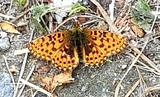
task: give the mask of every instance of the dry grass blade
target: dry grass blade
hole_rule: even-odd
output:
[[[28,75],[26,79],[26,81],[28,81],[33,72],[35,68],[35,66],[36,65],[32,65],[32,69],[31,69],[29,74]],[[16,97],[20,97],[20,96],[23,91],[25,87],[25,86],[24,84],[18,93],[18,96]],[[34,64],[34,62],[32,63]]]
[[[49,97],[53,97],[52,94],[45,90],[33,84],[28,82],[23,79],[20,79],[20,81],[24,84],[29,86],[37,90],[38,91],[39,91],[49,96]]]
[[[100,4],[95,0],[89,0],[94,4],[95,4],[100,11],[102,15],[106,21],[110,26],[113,31],[115,32],[119,31],[118,30],[114,24],[113,23],[109,16]]]
[[[145,89],[143,95],[151,91],[160,90],[160,85],[154,85],[156,86],[152,86]]]
[[[140,51],[137,49],[139,52],[137,56],[133,61],[132,63],[123,76],[117,86],[115,90],[115,94],[114,97],[120,97],[118,95],[120,88],[120,86],[123,80],[131,69],[137,61],[140,56],[141,56],[142,52],[146,46],[148,42],[149,37],[147,37],[147,41],[145,42],[143,47],[141,51]],[[129,46],[132,46],[133,47],[130,43]]]
[[[5,61],[5,63],[9,73],[12,80],[14,87],[14,91],[15,89],[15,82],[11,72],[10,72],[7,60],[7,59],[3,54],[3,57]]]
[[[160,74],[160,69],[148,58],[143,54],[143,53],[139,56],[145,61],[153,68],[158,72],[159,72],[159,76]],[[137,54],[141,52],[136,48],[130,44],[129,45]]]
[[[5,15],[1,13],[0,12],[0,17],[4,17],[8,19],[6,20],[10,19],[14,19],[15,17],[7,15]]]
[[[142,52],[146,45],[148,41],[149,37],[148,38],[144,46],[143,47],[142,51],[139,51],[137,48],[130,44],[129,45],[138,55],[132,63],[131,65],[126,72],[118,84],[115,91],[115,96],[113,97],[118,97],[118,93],[120,88],[120,86],[122,82],[122,81],[130,70],[138,60],[139,56],[140,57],[145,61],[153,68],[155,69],[155,71],[159,72],[155,74],[158,74],[159,76],[160,72],[160,71],[155,64],[142,53]]]
[[[112,0],[111,4],[109,5],[110,17],[113,22],[114,20],[114,10],[115,4],[115,0]]]
[[[27,9],[27,10],[23,12],[18,16],[12,20],[11,19],[12,24],[14,22],[23,16],[31,10],[29,9]]]
[[[56,27],[53,32],[56,32],[58,28],[65,24],[66,22],[72,19],[74,19],[78,17],[76,16],[72,16],[74,17],[70,17],[65,20]]]
[[[139,96],[141,97],[142,93],[141,89],[142,90],[144,90],[146,86],[147,86],[141,73],[139,70],[140,69],[136,66],[137,71],[139,76],[140,84],[139,82],[139,87],[141,92],[139,92]]]
[[[156,74],[159,75],[159,72],[158,72],[153,68],[144,63],[139,60],[137,62],[143,66],[137,65],[139,66],[135,65],[135,66],[143,70],[151,72]],[[134,60],[135,56],[130,53],[127,55],[131,56]]]
[[[28,53],[25,53],[24,61],[23,61],[20,73],[17,84],[16,89],[15,89],[13,97],[18,97],[16,96],[18,91],[19,86],[20,82],[19,84],[21,78],[22,78],[26,64],[27,59],[28,55]],[[33,32],[34,30],[33,28],[30,39],[30,42],[33,36]]]
[[[17,94],[20,82],[20,77],[21,79],[25,68],[25,67],[28,55],[28,53],[26,53],[24,59],[21,69],[20,74],[18,79],[19,79],[17,83],[16,89],[15,89],[13,97],[18,97],[16,96]]]
[[[29,53],[29,52],[28,48],[25,48],[21,50],[15,50],[14,55],[20,55],[25,53]]]
[[[138,80],[137,81],[131,88],[128,92],[124,97],[129,97],[130,95],[133,91],[139,84],[140,83],[140,79]]]

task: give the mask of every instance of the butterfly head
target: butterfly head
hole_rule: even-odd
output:
[[[78,21],[75,21],[74,23],[74,27],[72,31],[73,32],[81,32],[82,30],[79,25]]]
[[[79,24],[77,20],[74,22],[74,27],[79,27]]]

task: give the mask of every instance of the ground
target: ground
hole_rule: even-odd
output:
[[[151,22],[153,28],[149,34],[148,32],[142,37],[135,37],[131,35],[133,34],[128,35],[127,31],[124,31],[124,34],[127,38],[128,43],[123,51],[115,55],[108,58],[109,60],[107,61],[101,66],[93,68],[93,67],[84,66],[83,64],[79,64],[77,68],[74,69],[72,77],[74,78],[74,81],[68,84],[63,85],[56,87],[53,93],[59,97],[120,97],[159,97],[160,95],[160,45],[160,37],[159,39],[160,31],[159,24],[160,16],[157,16],[154,21]],[[13,77],[15,83],[17,83],[19,78],[26,79],[29,74],[32,76],[26,81],[34,84],[35,85],[40,86],[41,84],[37,81],[33,81],[34,77],[36,76],[37,72],[35,72],[38,68],[44,65],[50,65],[50,71],[42,75],[47,75],[60,73],[61,71],[57,69],[49,63],[43,60],[38,59],[31,54],[25,54],[25,53],[17,55],[14,54],[16,50],[20,50],[28,47],[28,43],[29,43],[32,31],[34,34],[34,38],[42,36],[38,31],[33,23],[30,16],[31,12],[26,11],[32,6],[37,3],[33,2],[29,2],[26,8],[19,5],[15,2],[11,2],[10,0],[5,1],[1,0],[0,3],[1,8],[0,12],[3,15],[0,15],[0,22],[5,20],[17,25],[18,22],[26,22],[28,21],[27,25],[22,26],[20,32],[22,34],[18,34],[8,33],[4,39],[2,33],[0,38],[5,40],[0,41],[1,44],[5,42],[6,43],[4,48],[0,49],[0,70],[1,74],[5,73],[9,74],[8,67],[6,66],[15,66],[18,72],[11,74]],[[44,93],[38,92],[30,86],[26,85],[20,97],[32,97],[35,92],[35,97],[48,97]],[[117,0],[114,7],[115,18],[118,18],[119,13],[122,12],[122,8],[126,8],[123,5],[125,1],[122,0],[121,2]],[[148,3],[151,8],[151,12],[157,12],[156,15],[159,15],[158,10],[152,5],[156,4],[158,7],[160,4],[157,0]],[[71,28],[71,23],[67,23],[62,26],[59,30]],[[103,3],[102,1],[98,2],[103,6],[109,6],[110,2]],[[4,94],[0,97],[9,97]],[[13,18],[6,18],[10,16],[13,16]],[[89,27],[95,26],[97,24],[91,25]],[[1,78],[3,81],[7,79],[5,78]],[[0,89],[1,87],[3,90],[3,85],[0,85]],[[10,89],[7,93],[12,93]],[[21,71],[23,71],[23,76],[21,75]],[[103,8],[108,11],[107,7]],[[18,88],[17,92],[19,93],[20,91]],[[96,13],[102,13],[100,11]],[[3,29],[1,32],[5,32]],[[20,83],[20,89],[22,87]],[[17,19],[18,15],[20,17]],[[5,41],[9,41],[10,45],[9,43]],[[24,71],[23,66],[25,66]],[[17,88],[14,86],[15,90]],[[34,71],[31,69],[34,68]],[[91,0],[92,2],[95,0]],[[97,9],[102,10],[98,8],[98,6]],[[121,17],[122,19],[125,17]],[[8,78],[8,74],[6,77]],[[5,83],[0,83],[1,84]]]

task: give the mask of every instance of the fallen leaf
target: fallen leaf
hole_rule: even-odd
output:
[[[9,33],[18,34],[20,34],[20,32],[14,28],[16,27],[11,23],[6,21],[2,21],[1,23],[0,21],[0,25],[1,29]]]
[[[62,73],[49,77],[45,77],[40,79],[41,85],[44,86],[45,89],[49,91],[54,91],[54,89],[58,86],[65,84],[70,83],[75,79],[73,78],[72,77],[72,72],[71,71],[67,71]]]
[[[131,22],[130,25],[132,31],[139,37],[144,37],[145,33],[145,31],[137,25],[135,23]]]
[[[45,77],[40,79],[41,84],[44,88],[45,90],[50,91],[54,90],[54,87],[55,89],[57,85],[54,83],[53,82],[53,77],[46,77],[48,76]]]
[[[129,33],[128,37],[130,41],[131,38],[131,40],[135,40],[137,37],[133,31],[131,30],[128,31]]]
[[[72,77],[72,72],[71,71],[68,71],[64,72],[60,74],[54,76],[54,82],[58,82],[58,85],[66,84],[71,82],[75,79],[73,78]]]

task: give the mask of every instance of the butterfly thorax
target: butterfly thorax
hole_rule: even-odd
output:
[[[84,33],[83,32],[81,28],[79,27],[75,27],[75,29],[74,27],[72,31],[71,29],[71,34],[69,35],[70,39],[69,42],[70,40],[70,46],[72,49],[71,48],[72,52],[74,48],[75,48],[78,54],[78,56],[81,60],[82,58],[82,49],[87,42],[87,35]]]

